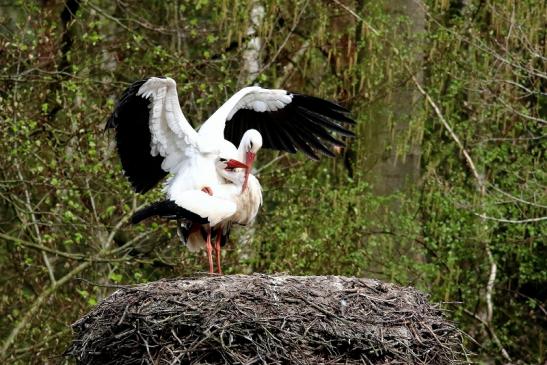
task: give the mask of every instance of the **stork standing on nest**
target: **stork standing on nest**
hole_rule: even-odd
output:
[[[247,165],[233,159],[229,160],[220,157],[216,165],[218,174],[225,179],[226,183],[214,186],[211,190],[215,191],[215,196],[210,196],[201,191],[187,191],[186,194],[201,196],[197,199],[191,199],[192,204],[185,204],[183,208],[169,200],[160,201],[152,204],[136,212],[131,219],[132,224],[136,224],[147,218],[154,216],[177,220],[177,233],[182,242],[186,244],[190,251],[196,251],[203,247],[207,248],[209,263],[209,273],[213,272],[211,233],[216,232],[215,248],[216,262],[218,273],[222,275],[221,262],[221,247],[226,243],[229,236],[232,224],[247,225],[252,224],[262,203],[262,193],[260,184],[254,175],[246,173]],[[242,191],[243,184],[247,184],[246,189]]]
[[[354,123],[347,115],[348,110],[337,104],[318,98],[281,90],[264,89],[257,86],[243,88],[226,101],[197,131],[193,129],[181,111],[175,81],[170,78],[151,77],[134,83],[124,91],[105,127],[115,128],[117,148],[125,175],[137,193],[146,193],[169,173],[173,174],[164,187],[169,205],[183,209],[205,201],[202,192],[215,195],[213,187],[227,183],[216,167],[222,156],[230,156],[235,148],[234,143],[238,143],[236,161],[245,161],[245,169],[241,192],[246,191],[256,154],[261,147],[294,153],[300,150],[312,159],[318,160],[318,152],[331,157],[335,155],[327,146],[344,146],[344,143],[334,138],[330,132],[336,132],[348,136],[353,136],[352,132],[342,126],[341,122]],[[211,219],[198,213],[198,217]]]

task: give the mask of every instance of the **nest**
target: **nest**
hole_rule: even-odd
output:
[[[76,359],[78,364],[340,364],[450,364],[461,363],[462,336],[456,327],[444,318],[438,306],[429,304],[426,295],[414,289],[385,284],[375,280],[329,276],[301,277],[293,276],[236,275],[232,276],[202,277],[160,281],[134,287],[123,287],[115,292],[73,325],[74,339],[66,354]]]

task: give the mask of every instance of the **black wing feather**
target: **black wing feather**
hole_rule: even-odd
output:
[[[277,130],[280,136],[280,140],[282,141],[283,147],[281,150],[291,153],[295,153],[298,151],[297,150],[293,144],[288,134],[288,131],[286,127],[284,128],[280,128]]]
[[[319,160],[319,157],[315,154],[313,149],[306,143],[305,138],[300,135],[298,129],[296,129],[292,124],[290,127],[290,133],[289,135],[294,144],[295,145],[303,152],[309,157],[314,160]]]
[[[150,152],[151,135],[149,125],[149,100],[136,95],[139,89],[148,79],[135,82],[126,89],[121,96],[113,112],[107,122],[105,129],[113,128],[116,132],[116,141],[118,154],[120,158],[125,175],[129,180],[135,191],[139,193],[145,193],[156,185],[156,184],[168,174],[161,167],[164,158],[161,156],[152,156]]]
[[[333,157],[334,153],[328,148],[332,145],[337,146],[344,146],[344,143],[333,137],[332,133],[337,133],[349,137],[354,137],[354,133],[342,125],[341,123],[356,124],[348,115],[349,111],[345,108],[335,103],[315,97],[301,94],[292,94],[292,101],[283,108],[276,111],[259,112],[249,109],[239,109],[226,124],[224,138],[235,144],[239,144],[244,133],[249,129],[257,129],[263,137],[263,147],[294,153],[300,150],[313,159],[319,159],[316,153],[320,152],[325,155]]]
[[[341,141],[336,139],[321,126],[314,123],[310,121],[310,123],[305,123],[305,128],[309,130],[309,133],[312,133],[324,140],[335,146],[341,147],[345,147],[345,143]],[[307,119],[307,117],[303,116],[303,118]]]
[[[147,218],[155,216],[170,219],[186,219],[196,223],[207,224],[208,222],[207,218],[203,218],[196,214],[179,206],[172,200],[165,200],[156,202],[134,213],[131,218],[131,223],[136,224]]]
[[[299,94],[294,94],[293,99],[293,103],[294,103],[302,108],[312,111],[325,116],[332,119],[352,124],[356,124],[353,120],[342,113],[348,113],[349,111],[339,105],[326,100],[311,96]]]
[[[327,128],[346,136],[353,137],[355,136],[354,133],[347,129],[334,122],[320,114],[313,111],[307,110],[303,108],[299,108],[299,112],[309,120],[316,124]]]
[[[316,136],[314,132],[310,129],[309,130],[307,125],[303,124],[304,125],[301,125],[303,132],[306,132],[307,138],[308,143],[314,148],[316,149],[323,154],[329,157],[335,157],[335,154],[322,143],[321,142]]]

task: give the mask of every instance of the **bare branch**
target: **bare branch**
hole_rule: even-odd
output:
[[[493,185],[491,185],[493,189],[502,194],[514,200],[525,204],[530,205],[541,208],[546,208],[547,210],[547,205],[543,205],[524,200],[508,193],[500,189]]]
[[[488,216],[484,214],[474,213],[475,215],[480,217],[484,219],[491,220],[504,223],[519,224],[537,222],[547,220],[547,216],[540,217],[527,219],[519,220],[514,220],[502,218],[497,218]]]
[[[415,76],[413,74],[412,79],[418,89],[432,107],[439,118],[439,119],[452,138],[456,143],[460,149],[464,156],[467,162],[468,166],[472,172],[478,184],[479,190],[482,195],[485,191],[485,187],[484,182],[482,176],[478,172],[476,167],[470,155],[457,135],[456,135],[451,127],[444,117],[440,109],[431,97],[423,88]],[[410,71],[407,65],[407,69],[410,73]]]
[[[498,347],[499,347],[503,357],[512,364],[512,360],[507,351],[503,346],[490,324],[476,314],[464,308],[463,311],[468,315],[472,317],[478,321],[483,325]]]
[[[497,265],[493,258],[491,251],[488,245],[486,247],[487,256],[490,264],[490,273],[489,278],[487,284],[486,292],[487,312],[487,322],[490,323],[492,322],[493,314],[493,309],[492,294],[496,277],[497,271]]]
[[[365,24],[367,28],[371,30],[376,36],[380,36],[380,32],[377,30],[371,25],[367,21],[357,14],[351,9],[337,0],[333,0],[333,1],[353,16],[357,19]]]
[[[292,34],[293,34],[300,22],[302,16],[307,9],[309,2],[310,1],[306,1],[306,2],[302,7],[301,11],[298,14],[293,23],[293,25],[282,43],[274,55],[264,67],[263,66],[260,72],[262,72],[268,69],[275,61],[281,52],[285,47]]]

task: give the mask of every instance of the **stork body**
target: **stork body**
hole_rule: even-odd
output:
[[[105,127],[116,129],[117,148],[125,174],[136,192],[144,193],[151,189],[168,174],[173,173],[164,188],[167,200],[153,204],[145,215],[190,217],[194,221],[204,220],[210,226],[224,225],[219,222],[249,222],[253,219],[260,204],[245,201],[244,196],[238,197],[237,190],[244,195],[250,185],[259,186],[257,179],[249,175],[258,150],[262,147],[293,153],[301,151],[313,159],[318,159],[318,152],[328,156],[335,156],[327,146],[345,146],[342,142],[332,136],[333,132],[352,137],[353,133],[339,123],[355,123],[345,114],[349,111],[334,103],[322,99],[281,90],[264,89],[257,86],[243,88],[231,97],[196,131],[185,118],[180,106],[175,81],[169,78],[152,78],[135,82],[124,91]],[[221,160],[245,161],[242,184],[226,179],[216,166]]]
[[[218,272],[221,273],[220,256],[221,247],[226,242],[233,224],[237,224],[246,226],[252,224],[262,203],[262,190],[258,180],[254,175],[249,175],[247,180],[245,168],[232,169],[234,161],[227,163],[230,168],[226,169],[226,163],[222,162],[217,163],[217,168],[220,176],[224,178],[226,182],[210,187],[212,195],[208,197],[204,195],[198,206],[184,204],[184,207],[172,200],[155,203],[135,213],[132,218],[132,223],[136,224],[144,219],[154,216],[159,216],[177,220],[177,232],[182,241],[192,251],[197,251],[203,247],[207,248],[210,259],[210,272],[212,272],[212,259],[209,253],[212,249],[211,244],[211,231],[217,232],[215,246]],[[220,206],[224,207],[222,218],[216,215]],[[248,183],[246,189],[241,191],[246,179]],[[161,205],[165,209],[158,209]]]

